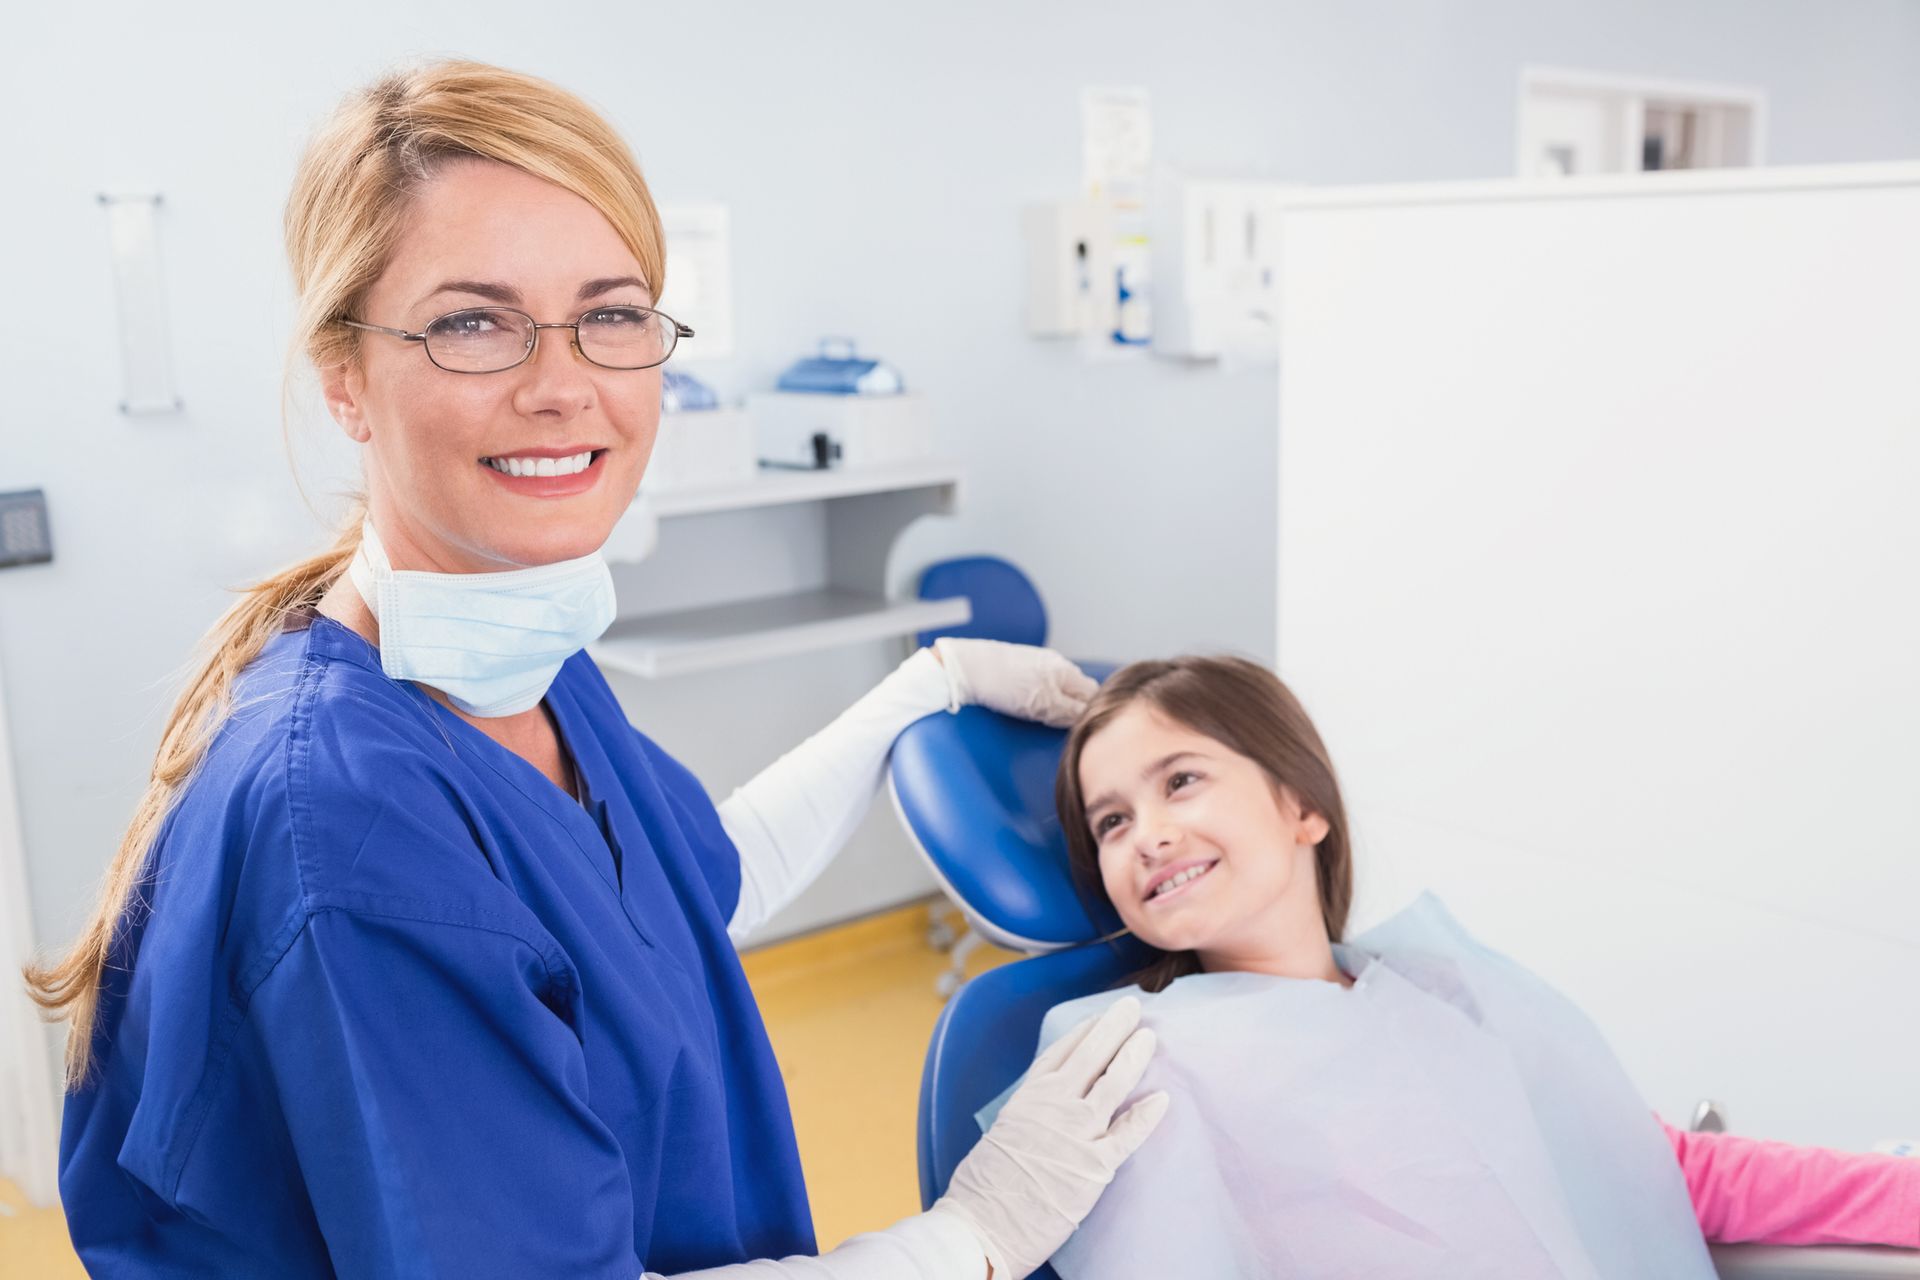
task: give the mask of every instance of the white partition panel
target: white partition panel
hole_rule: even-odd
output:
[[[1853,1147],[1920,1134],[1920,165],[1331,192],[1291,206],[1283,221],[1278,663],[1328,736],[1357,824],[1361,924],[1430,885],[1484,938],[1554,980],[1594,1015],[1657,1110],[1679,1120],[1701,1096],[1722,1100],[1737,1131]]]

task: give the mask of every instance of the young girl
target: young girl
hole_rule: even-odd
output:
[[[1353,888],[1348,825],[1331,762],[1304,710],[1273,673],[1239,658],[1186,658],[1133,664],[1112,676],[1069,735],[1055,790],[1075,872],[1158,957],[1135,978],[1162,1047],[1142,1087],[1170,1091],[1174,1102],[1152,1148],[1127,1167],[1054,1264],[1064,1277],[1160,1276],[1579,1277],[1714,1276],[1703,1240],[1920,1245],[1920,1162],[1671,1130],[1648,1111],[1597,1032],[1576,1008],[1522,968],[1474,943],[1430,896],[1349,945],[1341,942]],[[1064,1004],[1048,1017],[1042,1041],[1124,992]]]

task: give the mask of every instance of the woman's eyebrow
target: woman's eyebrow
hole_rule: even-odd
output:
[[[582,285],[577,296],[577,300],[584,301],[603,293],[622,287],[636,287],[646,291],[647,285],[643,280],[634,276],[605,277],[591,280]]]
[[[464,293],[476,295],[504,305],[522,306],[523,298],[519,291],[512,286],[504,283],[475,280],[446,280],[421,299],[422,302],[443,293]],[[632,275],[595,278],[581,285],[576,300],[584,301],[617,288],[632,286],[646,290],[645,281]]]
[[[501,283],[472,280],[447,280],[421,298],[422,302],[439,294],[452,292],[473,294],[506,305],[518,305],[523,301],[520,293],[512,286]]]
[[[1205,759],[1200,753],[1189,750],[1180,750],[1165,756],[1146,767],[1140,774],[1140,780],[1144,782],[1180,760],[1190,757]],[[1090,817],[1099,808],[1109,803],[1117,802],[1120,798],[1117,793],[1109,791],[1102,794],[1087,803],[1085,807],[1085,814]]]

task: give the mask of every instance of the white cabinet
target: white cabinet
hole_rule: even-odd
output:
[[[1516,173],[1523,177],[1549,177],[1649,171],[1752,167],[1764,163],[1765,95],[1751,87],[1674,82],[1533,67],[1523,72],[1518,113]]]

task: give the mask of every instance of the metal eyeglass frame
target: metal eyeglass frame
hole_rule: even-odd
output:
[[[343,318],[340,323],[348,327],[385,334],[420,344],[431,363],[444,371],[470,375],[483,375],[517,368],[532,358],[536,351],[541,329],[569,329],[573,331],[572,348],[584,359],[598,367],[618,371],[637,371],[661,366],[676,351],[679,340],[695,336],[693,329],[656,309],[621,304],[588,308],[572,322],[560,323],[539,322],[529,313],[518,308],[499,305],[460,308],[433,318],[421,331],[415,332]],[[506,312],[524,317],[531,328],[531,335],[522,356],[511,364],[496,369],[478,370],[448,368],[435,359],[427,343],[428,331],[442,320],[469,312]],[[606,365],[586,355],[579,342],[579,327],[586,317],[595,312],[615,309],[639,311],[658,316],[672,326],[674,341],[660,360],[641,366],[622,366]]]

